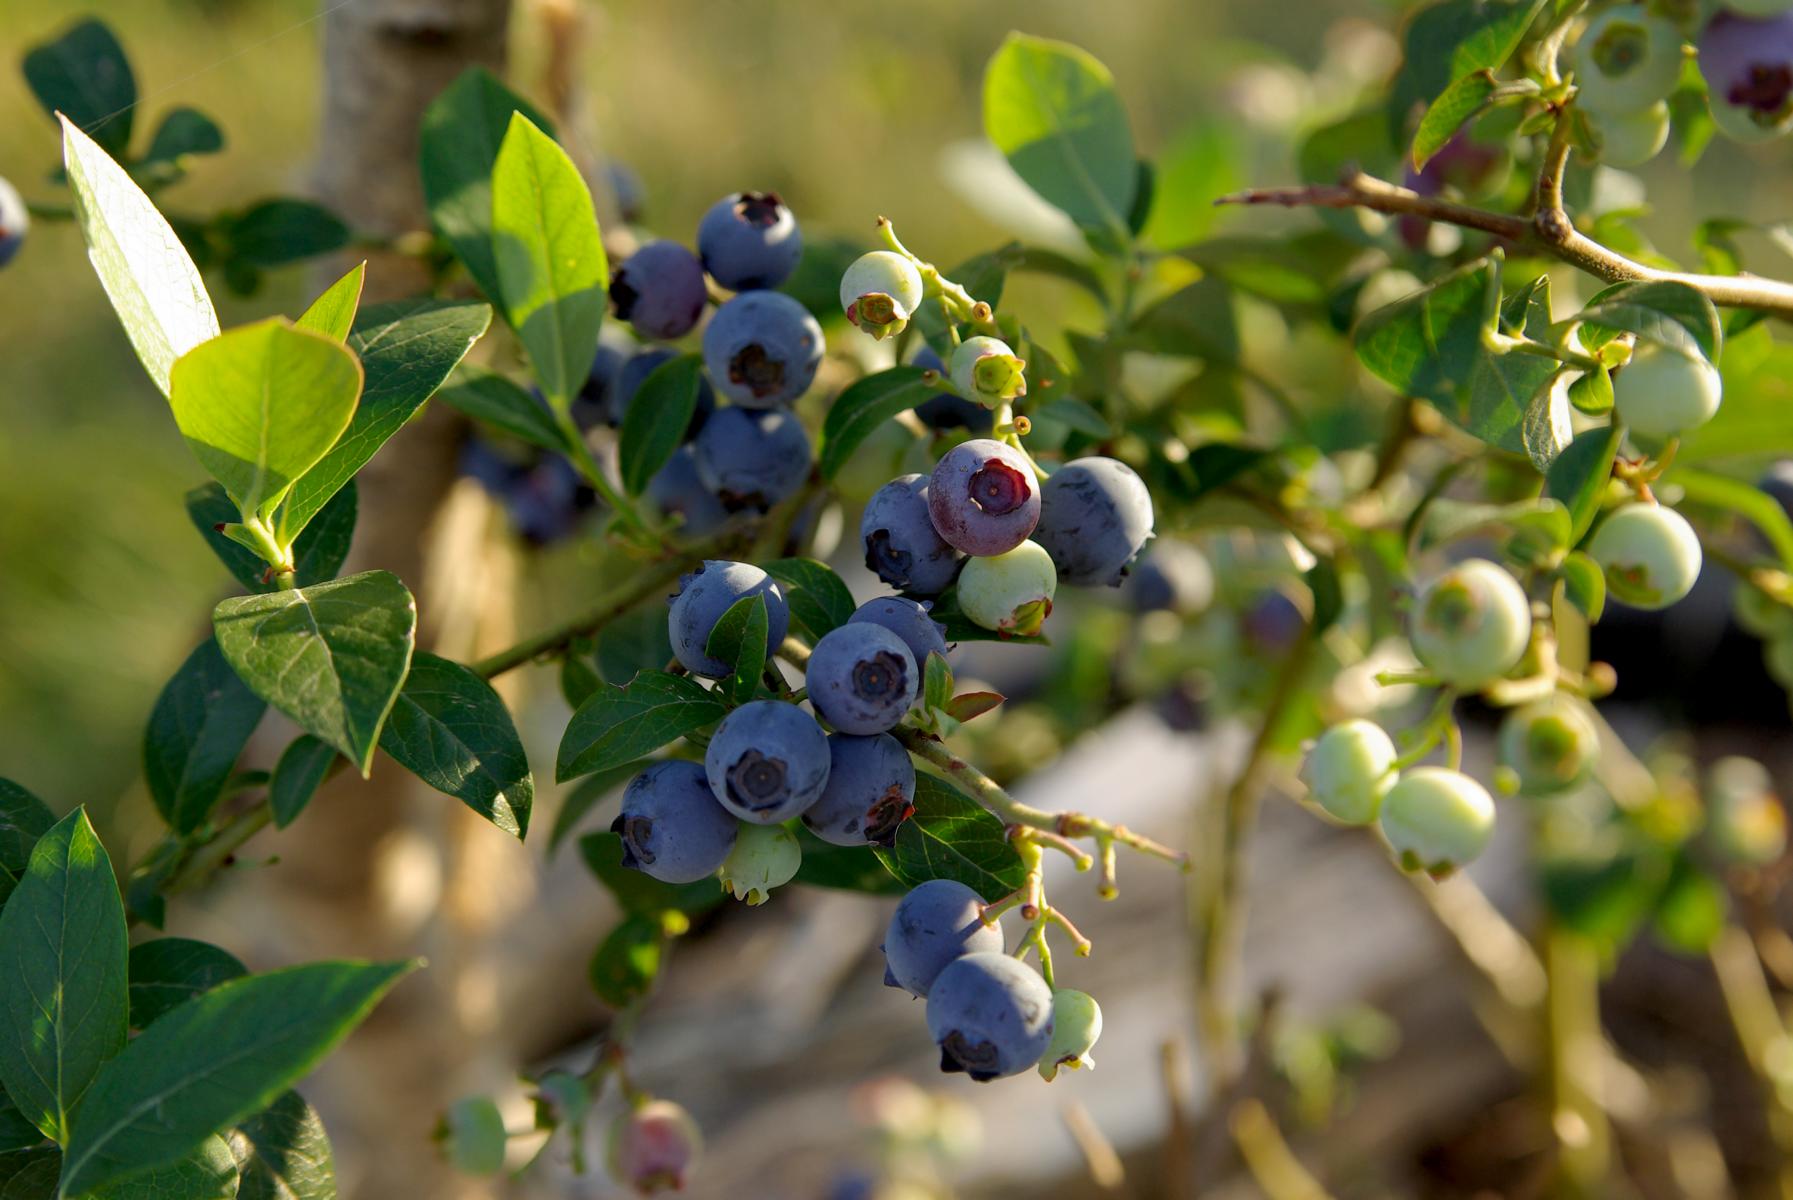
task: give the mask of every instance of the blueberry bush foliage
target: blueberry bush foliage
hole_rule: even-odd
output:
[[[1784,848],[1783,814],[1760,766],[1628,750],[1597,711],[1616,676],[1588,655],[1589,628],[1617,609],[1671,609],[1711,569],[1735,577],[1737,613],[1782,684],[1793,684],[1793,484],[1745,480],[1731,464],[1793,451],[1773,321],[1793,316],[1793,287],[1743,269],[1755,229],[1718,215],[1690,233],[1691,271],[1645,239],[1624,170],[1664,153],[1692,166],[1715,134],[1753,143],[1793,127],[1793,5],[1776,0],[1439,0],[1405,18],[1401,64],[1385,87],[1305,136],[1295,185],[1226,195],[1225,204],[1315,210],[1290,231],[1212,233],[1210,141],[1143,156],[1109,71],[1076,46],[1015,34],[996,47],[984,74],[983,129],[1022,183],[1078,231],[1079,252],[1012,241],[944,270],[871,213],[859,241],[818,238],[777,194],[747,190],[719,199],[687,241],[598,224],[590,187],[542,111],[478,68],[440,94],[422,128],[418,169],[434,228],[408,243],[437,281],[428,295],[364,306],[358,265],[300,311],[221,330],[207,281],[253,296],[265,270],[345,250],[349,231],[317,205],[284,198],[202,219],[160,211],[155,195],[224,143],[211,118],[177,107],[142,139],[130,64],[105,26],[85,21],[26,55],[25,77],[62,130],[64,159],[31,212],[77,223],[119,322],[205,477],[185,507],[238,586],[146,717],[142,772],[168,832],[140,862],[114,864],[80,807],[61,818],[23,787],[1,780],[0,1183],[6,1196],[334,1196],[327,1134],[293,1086],[419,963],[315,962],[252,975],[224,948],[160,932],[169,894],[201,890],[252,836],[292,825],[335,772],[407,771],[490,821],[491,836],[571,841],[623,915],[592,954],[590,984],[618,1016],[590,1067],[535,1077],[539,1130],[566,1131],[582,1167],[586,1118],[613,1087],[627,1103],[607,1136],[608,1169],[646,1192],[685,1182],[701,1137],[689,1115],[631,1067],[629,1039],[665,961],[704,910],[802,885],[899,896],[883,946],[890,984],[915,994],[945,1070],[980,1081],[1087,1066],[1102,1025],[1098,1000],[1072,985],[1091,944],[1044,882],[1046,857],[1063,854],[1112,898],[1123,854],[1191,872],[1202,1048],[1218,1087],[1244,1073],[1258,1012],[1235,993],[1245,845],[1272,773],[1295,763],[1312,812],[1380,839],[1506,1004],[1602,1047],[1593,995],[1602,965],[1643,931],[1715,963],[1745,1049],[1787,1124],[1786,1044],[1762,956],[1729,913],[1734,888],[1761,899]],[[588,608],[479,662],[455,662],[420,649],[412,592],[386,569],[341,574],[358,517],[354,476],[433,399],[472,423],[464,464],[535,543],[578,536],[601,548]],[[1194,706],[1260,731],[1192,846],[1169,848],[1088,812],[1045,812],[1012,796],[1026,721],[1052,745],[1141,700],[1186,723]],[[552,770],[570,790],[547,830],[534,820],[535,774],[494,677],[548,668],[572,708]],[[1497,795],[1531,844],[1546,921],[1530,939],[1505,923],[1460,873],[1494,835]],[[1552,1069],[1562,1178],[1599,1194],[1604,1118],[1581,1051]],[[1055,646],[1050,682],[1024,705],[954,679],[954,649],[971,641]],[[441,1116],[444,1152],[469,1173],[502,1171],[511,1137],[493,1100],[469,1098]],[[859,554],[882,586],[862,597],[813,552],[826,508],[859,510]],[[1005,302],[1005,283],[1025,273],[1057,280],[1097,319],[1044,329]],[[1256,366],[1272,338],[1300,340],[1324,368],[1292,381]],[[1464,710],[1497,717],[1492,771],[1464,772]],[[12,186],[0,186],[0,263],[20,251],[30,218]],[[299,731],[282,749],[252,739],[271,708]],[[1275,1134],[1241,1117],[1241,1142]]]

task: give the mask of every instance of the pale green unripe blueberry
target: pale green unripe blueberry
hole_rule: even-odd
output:
[[[1417,596],[1410,620],[1410,640],[1419,661],[1446,683],[1465,690],[1476,690],[1504,675],[1518,663],[1528,644],[1531,630],[1530,608],[1522,588],[1506,570],[1487,560],[1469,559],[1449,569],[1427,584]]]
[[[1381,831],[1405,871],[1424,870],[1435,878],[1443,878],[1473,860],[1484,850],[1492,834],[1495,818],[1494,804],[1487,790],[1465,774],[1442,767],[1418,767],[1404,774],[1384,798],[1380,819]]]
[[[1653,159],[1666,145],[1671,125],[1670,113],[1666,101],[1660,101],[1648,108],[1628,113],[1600,114],[1595,125],[1601,139],[1600,160],[1607,165],[1623,168],[1636,167]]]
[[[1052,1036],[1047,1049],[1040,1059],[1038,1070],[1043,1079],[1052,1082],[1060,1068],[1081,1069],[1094,1069],[1094,1061],[1090,1053],[1101,1034],[1103,1023],[1100,1007],[1095,999],[1086,993],[1072,989],[1058,989],[1053,992]]]
[[[1308,755],[1301,772],[1311,800],[1332,818],[1346,825],[1366,825],[1376,818],[1384,796],[1397,780],[1393,769],[1397,756],[1395,746],[1383,728],[1367,720],[1352,719],[1330,727],[1318,740]]]
[[[1754,760],[1734,756],[1717,760],[1709,770],[1705,790],[1709,836],[1715,849],[1729,861],[1760,866],[1777,861],[1785,850],[1787,838],[1786,817],[1766,768]]]
[[[1673,510],[1654,503],[1635,503],[1615,511],[1596,529],[1587,551],[1604,570],[1609,591],[1617,600],[1634,607],[1650,610],[1665,608],[1686,596],[1697,580],[1702,566],[1702,550],[1697,536],[1686,520]]]
[[[1614,406],[1620,420],[1633,431],[1654,438],[1668,438],[1703,425],[1717,413],[1722,399],[1722,382],[1718,371],[1703,359],[1648,342],[1638,344],[1630,360],[1613,377]]]
[[[1500,762],[1516,776],[1520,791],[1531,795],[1561,791],[1581,781],[1591,768],[1599,752],[1599,734],[1581,702],[1560,693],[1554,694],[1511,711],[1502,723],[1498,739]]]
[[[954,389],[962,396],[990,407],[1026,394],[1025,364],[1003,340],[987,336],[975,336],[965,340],[953,352],[949,366]]]
[[[874,251],[859,257],[843,274],[839,294],[842,307],[852,323],[878,340],[900,333],[923,300],[924,283],[912,259],[892,251]]]
[[[719,870],[723,885],[737,899],[754,906],[765,903],[771,890],[788,882],[794,877],[801,863],[801,848],[792,830],[780,824],[768,825],[742,822],[735,845]]]
[[[1575,47],[1574,64],[1578,98],[1584,108],[1599,113],[1625,113],[1639,111],[1667,98],[1680,80],[1683,37],[1672,23],[1647,13],[1643,4],[1622,4],[1597,15],[1588,24]]]
[[[1005,634],[1036,635],[1051,610],[1057,582],[1055,567],[1046,549],[1029,539],[1002,555],[967,558],[957,583],[957,596],[961,612],[978,626]]]

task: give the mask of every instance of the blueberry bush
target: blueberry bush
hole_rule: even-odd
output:
[[[1213,234],[1201,157],[1142,156],[1114,78],[1077,46],[1015,33],[995,46],[984,75],[983,129],[1021,184],[1077,232],[1077,252],[1012,241],[944,270],[871,213],[851,239],[818,237],[780,194],[747,189],[718,199],[692,231],[600,226],[590,184],[543,111],[482,68],[449,85],[424,120],[418,164],[433,227],[402,243],[431,273],[426,295],[363,305],[364,266],[352,266],[302,311],[221,329],[211,287],[253,299],[267,271],[352,249],[348,226],[317,204],[285,197],[204,218],[162,209],[160,193],[224,143],[210,117],[175,107],[143,144],[130,63],[103,24],[85,20],[26,54],[24,76],[62,132],[61,168],[27,193],[37,222],[74,221],[127,338],[207,479],[184,504],[237,586],[144,720],[143,775],[167,834],[135,862],[114,862],[86,816],[0,780],[0,1187],[8,1197],[334,1197],[326,1131],[294,1086],[420,962],[321,961],[251,975],[227,948],[162,932],[168,895],[201,891],[253,836],[290,827],[337,772],[406,771],[485,818],[493,836],[571,841],[622,915],[591,957],[590,984],[617,1016],[588,1067],[536,1074],[538,1128],[511,1131],[491,1098],[470,1097],[441,1115],[442,1152],[470,1175],[520,1168],[509,1141],[564,1132],[582,1169],[586,1120],[610,1091],[625,1103],[603,1137],[608,1171],[644,1192],[681,1187],[700,1165],[696,1122],[630,1063],[630,1038],[680,940],[727,897],[758,907],[799,886],[895,897],[882,947],[888,983],[913,995],[944,1070],[981,1082],[1089,1067],[1103,1024],[1099,998],[1073,986],[1091,945],[1043,865],[1061,855],[1113,898],[1123,854],[1190,875],[1202,1054],[1253,1170],[1280,1138],[1243,1084],[1270,1012],[1238,994],[1244,861],[1259,799],[1282,780],[1323,820],[1377,837],[1509,1006],[1548,1021],[1559,1056],[1548,1071],[1564,1194],[1609,1194],[1597,993],[1602,965],[1645,931],[1715,964],[1742,1044],[1785,1130],[1787,1029],[1768,997],[1776,960],[1728,912],[1733,886],[1761,900],[1783,879],[1784,817],[1762,767],[1628,747],[1598,712],[1617,677],[1589,654],[1590,628],[1619,609],[1669,610],[1720,571],[1774,678],[1793,686],[1793,531],[1785,469],[1758,484],[1733,461],[1793,452],[1776,321],[1793,317],[1793,286],[1744,269],[1763,232],[1718,215],[1691,232],[1692,270],[1646,239],[1622,171],[1667,153],[1691,168],[1715,135],[1753,144],[1793,129],[1793,3],[1446,0],[1412,7],[1393,78],[1305,134],[1295,184],[1226,194],[1226,207],[1312,209],[1297,225]],[[476,662],[424,650],[408,582],[379,566],[345,575],[361,470],[431,402],[466,419],[462,465],[535,545],[582,538],[598,548],[584,610]],[[1141,702],[1186,725],[1195,710],[1258,730],[1193,845],[1168,847],[1090,811],[1045,811],[1015,797],[1020,721],[1045,722],[1051,745]],[[524,739],[492,680],[520,670],[554,670],[569,710],[552,777],[571,788],[544,831]],[[1524,829],[1546,918],[1530,937],[1505,923],[1462,873],[1507,821]],[[958,648],[973,641],[1060,651],[1043,695],[1012,700],[954,674]],[[1098,319],[1046,325],[1004,299],[1013,278],[1051,278]],[[858,596],[830,563],[821,529],[838,507],[859,515],[850,552],[879,586]],[[30,249],[27,200],[0,180],[0,265]],[[1263,371],[1264,343],[1305,345],[1306,379]],[[1465,770],[1465,721],[1492,746],[1492,770]],[[270,708],[293,733],[269,746]]]

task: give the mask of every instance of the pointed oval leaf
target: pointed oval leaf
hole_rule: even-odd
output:
[[[396,576],[384,571],[372,571],[324,584],[226,600],[214,609],[214,627],[222,654],[249,688],[314,736],[338,749],[366,776],[379,735],[410,666],[417,615],[412,596]]]
[[[177,106],[166,113],[152,135],[151,144],[141,160],[140,167],[164,167],[179,170],[183,165],[181,160],[189,156],[219,153],[224,148],[225,140],[222,130],[209,116],[192,107]]]
[[[1635,281],[1613,285],[1596,294],[1582,312],[1570,320],[1581,324],[1581,338],[1591,351],[1624,331],[1665,347],[1717,364],[1722,347],[1722,326],[1715,304],[1703,293],[1690,285],[1669,281]]]
[[[45,112],[74,122],[111,155],[122,155],[129,146],[138,96],[134,75],[127,57],[112,31],[103,22],[92,18],[79,21],[56,39],[33,47],[24,57],[21,70]]]
[[[556,780],[563,781],[641,759],[680,737],[720,720],[727,712],[720,699],[691,678],[658,671],[643,671],[625,687],[604,687],[588,699],[572,716],[558,750]]]
[[[55,823],[55,818],[46,805],[27,789],[11,780],[0,778],[0,905],[4,905],[24,875],[34,847],[38,841]]]
[[[49,1138],[66,1140],[71,1116],[103,1065],[125,1045],[128,1009],[126,926],[121,898],[109,859],[83,809],[77,808],[43,835],[34,848],[24,876],[0,915],[0,1023],[0,1083],[20,1111]]]
[[[437,393],[440,400],[466,415],[526,441],[554,452],[564,454],[568,448],[565,438],[543,401],[502,374],[464,363],[453,381]]]
[[[697,355],[684,355],[660,364],[642,382],[625,415],[619,440],[619,464],[626,491],[632,496],[640,495],[682,442],[696,408],[702,380],[702,361]]]
[[[296,327],[329,337],[339,342],[346,340],[353,326],[363,290],[367,263],[363,260],[317,298],[295,322]]]
[[[337,755],[335,748],[306,733],[294,740],[281,755],[269,784],[268,797],[276,827],[284,828],[290,825],[309,803],[328,775]]]
[[[265,1108],[327,1055],[416,963],[318,962],[229,981],[167,1012],[105,1065],[88,1094],[66,1149],[62,1178],[63,1192],[75,1196],[136,1173],[177,1162],[213,1133]]]
[[[894,847],[874,850],[889,872],[910,888],[934,878],[948,878],[965,884],[991,902],[1015,891],[1021,884],[1026,871],[1000,819],[956,788],[935,776],[922,774],[917,777],[914,815],[899,826]]]
[[[337,1191],[332,1150],[323,1122],[315,1110],[296,1092],[288,1091],[262,1112],[238,1125],[232,1140],[242,1178],[236,1200],[337,1200]]]
[[[217,946],[202,941],[178,937],[162,937],[143,942],[131,948],[128,961],[130,1026],[139,1031],[176,1006],[222,983],[247,974],[247,968],[234,956]]]
[[[198,829],[218,802],[237,760],[265,710],[265,703],[247,688],[227,664],[214,639],[208,639],[191,653],[157,698],[145,732],[143,747],[144,774],[156,806],[171,828],[182,834]]]
[[[732,664],[732,673],[718,684],[718,690],[727,696],[732,704],[739,705],[751,699],[759,686],[767,655],[768,620],[764,595],[756,593],[737,600],[717,621],[706,644],[706,654],[720,661]]]
[[[1616,424],[1587,430],[1576,436],[1565,450],[1550,465],[1546,473],[1546,494],[1564,504],[1571,518],[1571,545],[1579,543],[1586,534],[1600,510],[1621,438],[1621,431]]]
[[[840,393],[827,413],[820,439],[819,461],[822,477],[832,479],[843,468],[859,445],[883,423],[937,395],[936,389],[924,382],[925,369],[913,366],[898,366],[857,380]]]
[[[82,1200],[232,1200],[239,1197],[239,1167],[229,1145],[214,1133],[206,1137],[193,1151],[174,1162],[102,1187],[86,1194]]]
[[[417,652],[379,743],[390,756],[431,786],[459,800],[504,831],[522,839],[526,832],[533,799],[533,782],[522,743],[503,700],[487,681],[464,665],[424,652]]]
[[[782,587],[792,617],[809,635],[812,642],[848,621],[856,609],[852,592],[832,568],[817,560],[805,558],[786,558],[764,564],[764,568]]]
[[[75,211],[95,270],[141,363],[162,393],[169,393],[171,368],[179,357],[220,333],[217,317],[199,272],[175,232],[131,178],[104,150],[65,117],[62,121],[65,166]]]

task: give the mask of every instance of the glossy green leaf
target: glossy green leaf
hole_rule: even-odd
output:
[[[141,160],[140,167],[168,166],[178,168],[182,159],[190,156],[216,154],[224,148],[225,142],[222,130],[209,116],[191,107],[177,106],[166,113],[152,136],[151,143]]]
[[[318,962],[228,981],[168,1012],[104,1066],[87,1095],[67,1148],[61,1183],[66,1194],[87,1192],[134,1173],[178,1161],[212,1134],[267,1107],[327,1055],[416,963]]]
[[[662,670],[673,658],[666,609],[663,604],[650,604],[611,621],[596,636],[592,656],[600,681],[620,686],[627,684],[643,670]]]
[[[924,708],[944,710],[950,703],[953,695],[954,680],[952,671],[944,656],[937,651],[930,651],[923,667],[923,688],[922,703]]]
[[[809,636],[812,643],[849,620],[856,608],[852,592],[832,568],[814,559],[786,558],[763,564],[763,569],[779,583],[792,618]]]
[[[36,842],[55,824],[55,818],[47,806],[26,788],[8,779],[0,778],[0,905],[4,905],[24,875]]]
[[[96,272],[141,363],[164,395],[170,391],[170,371],[178,358],[219,333],[218,320],[200,274],[175,232],[129,175],[90,138],[63,117],[64,162],[76,216]]]
[[[886,896],[900,896],[909,889],[887,869],[870,846],[844,847],[824,842],[799,823],[792,826],[803,857],[793,881],[811,886]]]
[[[247,974],[247,968],[231,953],[207,942],[178,937],[162,937],[139,943],[130,949],[128,964],[130,1026],[140,1031],[177,1006],[222,983]]]
[[[555,453],[566,453],[567,443],[552,414],[540,399],[501,374],[464,363],[454,380],[436,393],[439,399],[467,416]]]
[[[1570,386],[1568,396],[1570,404],[1579,411],[1589,415],[1603,415],[1611,411],[1615,402],[1610,372],[1606,367],[1602,366],[1576,376]]]
[[[358,516],[358,493],[352,482],[333,497],[293,543],[296,585],[307,586],[335,579],[349,552]],[[190,490],[184,498],[189,518],[236,580],[247,590],[262,592],[276,590],[279,585],[268,577],[268,565],[250,550],[220,532],[217,526],[238,521],[240,514],[220,483],[210,482]]]
[[[1559,455],[1568,447],[1574,436],[1569,399],[1570,384],[1575,375],[1571,372],[1559,369],[1534,395],[1526,409],[1521,431],[1522,442],[1533,465],[1541,472],[1546,472]]]
[[[56,39],[34,46],[23,58],[22,71],[29,86],[46,113],[75,123],[111,156],[121,156],[130,144],[138,93],[128,57],[110,29],[100,20],[89,18],[77,22]]]
[[[491,310],[485,304],[427,299],[414,299],[367,307],[358,314],[347,346],[361,361],[366,381],[351,423],[320,462],[299,481],[279,516],[283,535],[289,538],[301,530],[437,390],[490,325]]]
[[[607,303],[608,266],[590,193],[576,166],[552,138],[520,112],[513,115],[492,172],[492,237],[502,310],[524,346],[541,387],[552,402],[564,411],[589,376]]]
[[[589,979],[595,993],[609,1007],[620,1010],[646,994],[652,987],[662,965],[666,936],[660,923],[655,919],[639,916],[629,916],[612,929],[599,945],[590,963]]]
[[[550,121],[481,66],[465,70],[431,105],[423,117],[420,132],[420,162],[423,191],[432,220],[485,297],[496,302],[502,294],[492,247],[492,205],[491,176],[513,113],[521,111],[540,128],[553,132]]]
[[[718,683],[717,691],[735,706],[747,702],[759,688],[767,656],[768,618],[763,594],[756,593],[737,600],[717,621],[706,644],[706,655],[733,666],[730,675]]]
[[[229,260],[260,270],[280,267],[337,251],[348,245],[350,230],[333,212],[314,202],[288,197],[263,200],[220,221],[219,233],[226,245]]]
[[[1494,95],[1498,84],[1490,71],[1482,70],[1458,78],[1428,106],[1413,142],[1411,158],[1415,169],[1423,169],[1428,161],[1448,144],[1464,124],[1481,111]]]
[[[1618,283],[1599,292],[1571,322],[1579,323],[1582,341],[1590,350],[1598,348],[1622,332],[1717,364],[1722,347],[1722,327],[1715,304],[1697,289],[1679,282],[1654,281]]]
[[[233,1200],[239,1196],[240,1178],[238,1165],[229,1145],[216,1134],[207,1137],[188,1154],[174,1162],[99,1188],[85,1194],[82,1200]]]
[[[1576,551],[1566,556],[1559,569],[1565,596],[1586,618],[1590,624],[1597,623],[1603,614],[1606,596],[1605,574],[1597,562],[1584,552]]]
[[[1765,537],[1779,559],[1783,570],[1793,571],[1793,521],[1778,501],[1757,487],[1723,476],[1678,464],[1664,479],[1682,489],[1686,504],[1709,507],[1734,514],[1753,524]]]
[[[0,1003],[0,1083],[19,1111],[51,1139],[66,1141],[70,1119],[103,1065],[125,1044],[128,1008],[125,917],[109,858],[82,809],[77,808],[43,835],[35,845],[24,876],[0,914]]]
[[[619,436],[619,465],[625,489],[630,496],[639,496],[683,441],[697,406],[702,381],[702,358],[686,354],[661,364],[642,382],[625,415]]]
[[[894,847],[875,851],[887,869],[909,888],[934,878],[949,878],[965,884],[991,902],[1018,889],[1026,872],[1001,820],[956,788],[934,776],[922,773],[917,780],[914,815],[899,826]]]
[[[1395,81],[1386,116],[1395,139],[1402,138],[1412,110],[1421,103],[1431,103],[1456,81],[1480,71],[1497,71],[1512,57],[1546,0],[1445,0],[1417,11],[1405,32],[1403,63]]]
[[[556,779],[561,782],[646,757],[668,743],[722,719],[726,711],[721,701],[693,679],[656,671],[643,671],[625,687],[604,687],[574,713],[563,736],[557,758]]]
[[[990,60],[984,77],[983,106],[985,134],[1003,152],[1017,173],[1036,193],[1086,228],[1103,230],[1124,242],[1128,237],[1127,217],[1132,208],[1138,178],[1135,150],[1126,112],[1107,67],[1085,51],[1067,43],[1012,33]]]
[[[826,479],[833,479],[850,459],[854,450],[879,426],[903,412],[914,408],[936,394],[936,390],[924,382],[925,370],[912,366],[898,366],[858,379],[837,396],[824,419],[818,458],[821,474]]]
[[[321,460],[348,426],[361,393],[362,367],[342,344],[274,318],[224,333],[184,354],[172,368],[170,400],[178,426],[201,463],[225,488],[246,519],[270,513],[297,480]]]
[[[306,733],[297,738],[283,751],[270,780],[268,796],[276,828],[284,828],[290,825],[309,803],[326,778],[337,755],[335,748]]]
[[[410,665],[416,625],[415,603],[403,584],[387,571],[372,571],[324,584],[226,600],[214,610],[214,626],[223,655],[250,689],[310,733],[339,750],[366,776],[381,731]]]
[[[524,838],[534,797],[533,782],[522,743],[502,698],[485,680],[465,665],[420,651],[414,657],[398,699],[380,737],[380,748],[432,787],[454,797],[507,833]]]
[[[232,1138],[242,1179],[236,1200],[337,1200],[337,1190],[332,1150],[322,1119],[299,1094],[288,1090],[263,1111],[239,1124]]]
[[[322,293],[294,323],[299,328],[323,335],[337,341],[345,341],[352,330],[363,290],[367,263],[362,261]]]
[[[237,760],[264,713],[266,704],[246,687],[224,659],[214,639],[208,638],[189,655],[158,697],[146,728],[142,747],[145,778],[158,810],[175,833],[189,833],[203,824],[220,799]]]
[[[1577,436],[1546,471],[1546,494],[1562,503],[1570,514],[1572,526],[1572,543],[1578,543],[1591,527],[1603,500],[1622,433],[1615,424],[1587,430]]]
[[[594,876],[614,897],[625,912],[633,915],[654,916],[671,911],[693,914],[717,906],[726,894],[715,879],[705,879],[686,884],[669,884],[622,865],[622,842],[620,836],[610,831],[585,834],[579,841],[581,857]]]

